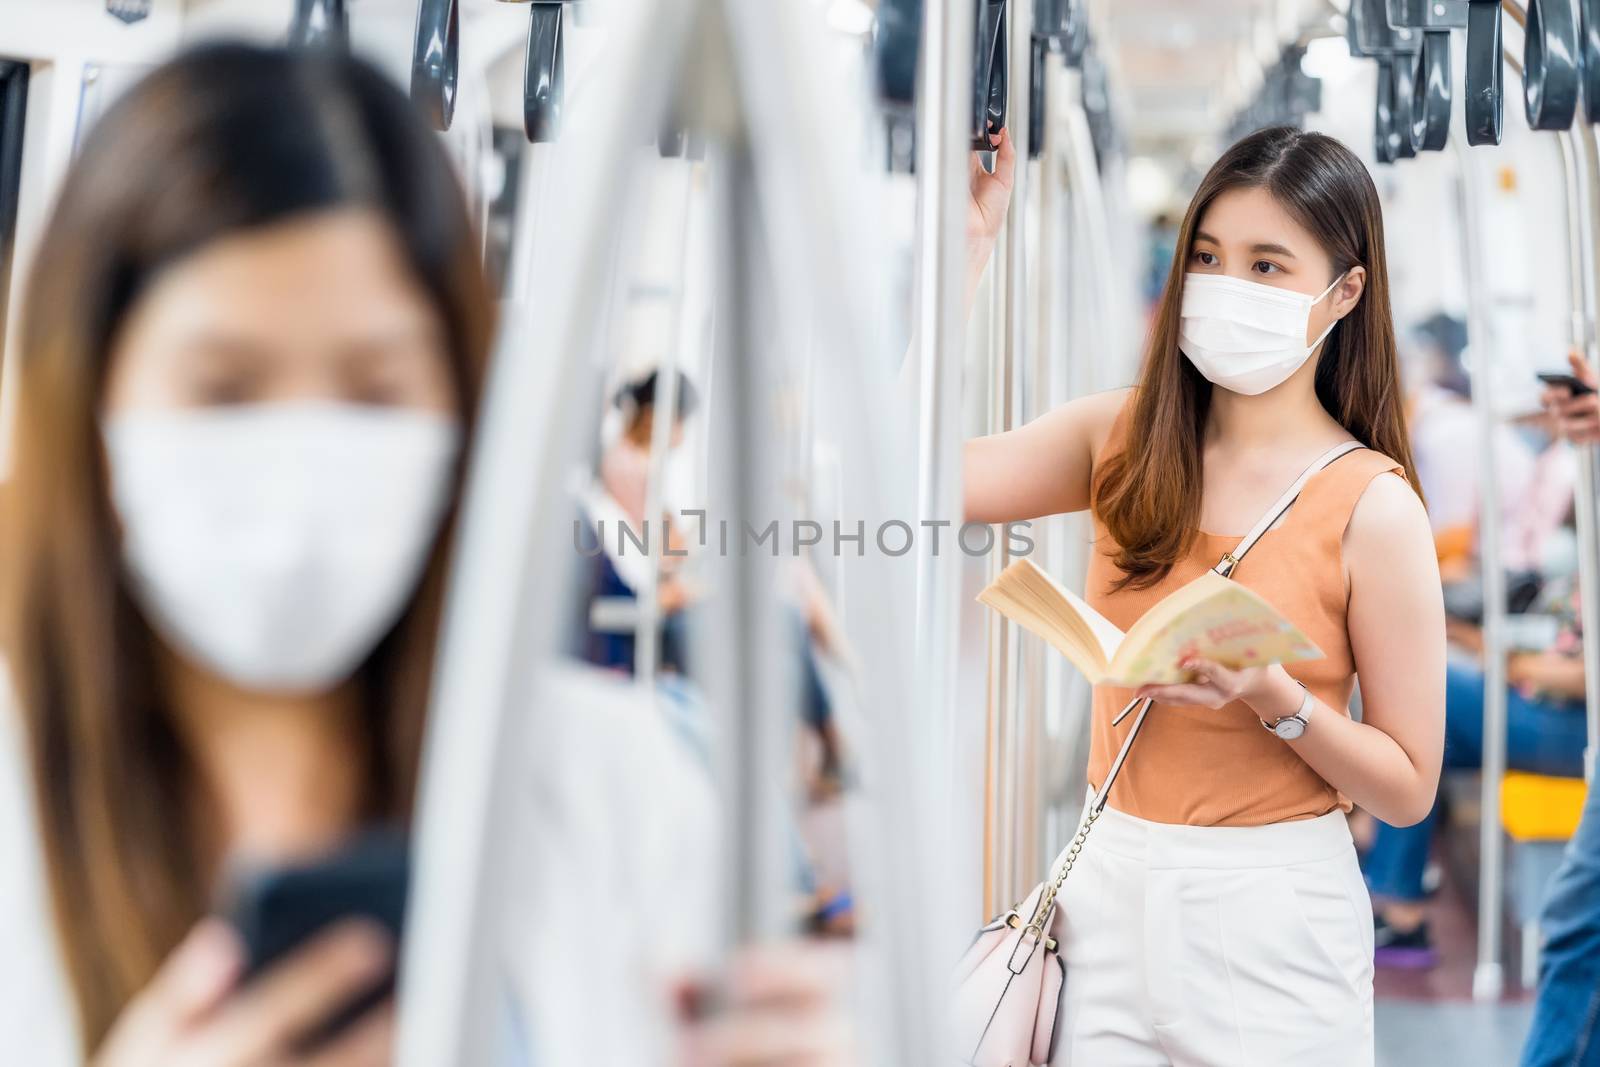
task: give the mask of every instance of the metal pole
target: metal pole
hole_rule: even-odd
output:
[[[1051,347],[1058,220],[1056,214],[1060,194],[1057,141],[1049,127],[1052,68],[1060,62],[1046,50],[1040,56],[1043,68],[1045,110],[1038,164],[1029,181],[1030,200],[1028,207],[1037,220],[1033,262],[1028,289],[1032,327],[1030,338],[1030,402],[1024,414],[1030,419],[1041,417],[1060,401],[1056,391],[1055,354]],[[1042,640],[1029,641],[1029,718],[1023,742],[1030,813],[1025,832],[1024,860],[1035,877],[1049,863],[1052,813],[1050,723],[1052,708],[1059,696],[1060,662]],[[1057,556],[1054,538],[1061,524],[1051,517],[1035,535],[1034,561],[1050,574],[1056,574]],[[1036,119],[1030,114],[1030,128]]]
[[[635,678],[643,686],[653,686],[658,666],[661,622],[660,593],[662,567],[668,553],[671,524],[663,509],[665,471],[678,411],[678,351],[685,300],[686,269],[679,272],[668,339],[657,368],[643,532],[648,551],[651,525],[659,523],[659,550],[649,561],[645,586],[638,591],[638,617],[635,630]],[[686,257],[693,196],[692,163],[680,163],[684,181],[679,247],[680,262]]]
[[[550,232],[518,248],[533,264],[514,264],[514,278],[552,278],[548,308],[535,331],[524,307],[507,316],[484,395],[439,643],[414,831],[418,856],[412,883],[413,914],[401,952],[396,1043],[397,1067],[489,1062],[505,993],[502,959],[511,842],[528,829],[511,825],[526,778],[526,737],[547,726],[549,710],[526,702],[558,645],[563,612],[550,607],[569,602],[575,567],[558,565],[571,528],[551,517],[550,500],[563,500],[581,436],[593,432],[592,409],[570,399],[600,395],[593,352],[606,290],[609,251],[593,238],[606,231],[629,183],[624,161],[638,143],[637,123],[654,121],[639,101],[659,101],[685,38],[684,14],[679,6],[649,3],[619,27],[614,42],[619,54],[618,77],[594,87],[587,137],[573,140],[570,158],[552,182],[557,209],[543,219]],[[579,982],[593,961],[578,961]]]
[[[1006,275],[1007,344],[1015,391],[1013,426],[1041,415],[1046,400],[1046,365],[1037,346],[1038,306],[1042,296],[1030,266],[1030,235],[1038,233],[1029,140],[1032,127],[1033,2],[1012,0],[1008,17],[1010,60],[1008,122],[1017,157],[1012,204],[1007,218],[1009,266]],[[1015,628],[1013,638],[1017,684],[1014,690],[1011,764],[1014,823],[1010,830],[1014,839],[1012,885],[1019,896],[1040,877],[1043,791],[1040,773],[1047,647],[1041,639]],[[1002,537],[1001,551],[1010,559],[1009,540]],[[1036,556],[1035,563],[1048,567],[1048,559]],[[1035,243],[1035,259],[1043,244]]]
[[[1584,758],[1585,781],[1594,783],[1597,746],[1600,741],[1600,519],[1597,515],[1597,446],[1578,446],[1579,474],[1574,494],[1579,547],[1580,614],[1582,630],[1587,736]],[[1569,244],[1577,250],[1583,276],[1577,287],[1579,299],[1575,304],[1574,341],[1593,368],[1600,364],[1600,274],[1596,264],[1595,242],[1600,236],[1596,228],[1600,216],[1595,207],[1595,198],[1600,189],[1600,158],[1592,125],[1579,121],[1576,139],[1563,134],[1564,148],[1571,156],[1571,172],[1577,180],[1577,196],[1569,196],[1569,204],[1575,200],[1579,216],[1568,223]],[[1576,311],[1582,307],[1581,324]]]
[[[971,103],[971,69],[976,9],[971,2],[925,3],[917,126],[919,169],[917,300],[918,400],[917,404],[918,516],[923,523],[945,521],[955,530],[962,520],[961,460],[963,447],[961,385],[967,333],[963,312],[966,261],[967,133]],[[952,735],[956,718],[960,568],[960,552],[933,553],[929,544],[918,549],[916,564],[916,662],[921,664],[916,702],[946,734],[946,751],[955,751]],[[986,915],[991,903],[986,892],[984,903]]]
[[[871,345],[870,266],[861,250],[873,245],[878,218],[862,201],[860,176],[834,148],[852,104],[837,86],[811,84],[816,65],[806,60],[826,47],[807,5],[726,3],[727,16],[744,30],[740,42],[784,40],[786,49],[737,49],[766,214],[784,294],[807,293],[811,301],[786,299],[785,308],[804,304],[816,337],[816,374],[840,400],[821,413],[834,421],[850,464],[841,484],[842,516],[870,518],[865,551],[840,550],[839,566],[848,569],[855,603],[845,623],[861,669],[852,676],[864,732],[855,750],[863,784],[851,829],[852,864],[872,951],[860,954],[859,996],[864,1063],[934,1064],[949,1056],[945,1040],[949,969],[964,947],[959,931],[970,919],[944,906],[951,895],[950,812],[971,802],[950,794],[954,687],[944,680],[954,661],[953,630],[926,622],[929,616],[955,619],[959,594],[940,569],[960,563],[945,531],[939,558],[873,546],[883,519],[908,519],[941,491],[947,494],[946,516],[959,518],[961,425],[955,416],[938,421],[942,407],[958,414],[962,268],[965,260],[965,91],[953,93],[954,104],[935,103],[968,80],[923,76],[925,110],[943,113],[946,155],[920,141],[924,183],[938,170],[947,199],[923,189],[923,255],[918,278],[946,278],[948,299],[931,301],[921,289],[919,355],[928,355],[933,330],[944,334],[943,358],[907,368],[939,403],[921,403],[919,428],[944,451],[945,463],[923,464],[915,481],[905,476],[916,460],[909,427],[887,403],[889,363]],[[946,72],[970,65],[970,13],[930,7],[932,40]],[[905,624],[919,575],[926,579],[917,628]],[[916,650],[940,645],[951,653],[924,659],[913,669]],[[917,531],[915,544],[929,546],[928,530]]]
[[[918,218],[920,255],[917,267],[918,451],[918,511],[923,520],[961,520],[961,368],[966,332],[962,312],[965,277],[966,156],[965,132],[970,102],[970,65],[975,17],[972,3],[925,4],[917,129],[920,156]],[[954,659],[956,594],[959,574],[952,564],[956,557],[919,553],[917,572],[917,657],[924,664],[950,664]],[[933,687],[934,702],[948,705],[955,689],[953,670],[948,671],[950,684]]]
[[[988,618],[988,745],[989,759],[986,786],[989,808],[986,855],[988,889],[984,911],[993,914],[1021,899],[1016,877],[1015,754],[1016,633],[1010,620],[996,612]],[[999,236],[991,269],[991,316],[987,352],[989,377],[988,434],[1001,433],[1013,428],[1014,410],[1013,352],[1009,343],[1011,247],[1014,235],[1020,243],[1022,232],[1012,230],[1013,211]],[[1012,560],[1003,538],[989,557],[988,579],[992,581]]]
[[[1507,688],[1504,623],[1506,587],[1501,551],[1500,502],[1494,455],[1495,419],[1490,378],[1496,348],[1489,290],[1483,271],[1481,240],[1475,225],[1482,216],[1481,194],[1471,161],[1458,138],[1450,141],[1460,163],[1464,253],[1467,288],[1473,406],[1478,420],[1479,510],[1479,544],[1484,602],[1483,627],[1485,687],[1480,840],[1478,951],[1472,989],[1475,999],[1498,999],[1504,986],[1501,946],[1504,842],[1500,822],[1500,785],[1506,765]]]
[[[694,643],[697,673],[702,667],[717,714],[728,862],[724,886],[729,946],[781,937],[790,928],[789,825],[784,813],[793,809],[787,752],[797,720],[796,651],[784,638],[776,588],[782,523],[766,415],[775,399],[774,353],[763,342],[771,297],[761,250],[750,148],[737,130],[713,159],[718,259],[716,350],[720,382],[712,401],[713,517],[726,523],[726,548],[721,527],[711,534],[717,574],[708,619],[710,632]],[[780,527],[770,551],[754,540],[771,522]],[[702,63],[727,62],[722,53],[702,54]]]

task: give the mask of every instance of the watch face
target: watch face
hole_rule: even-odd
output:
[[[1303,735],[1306,725],[1304,721],[1296,717],[1288,717],[1275,723],[1273,729],[1277,736],[1285,740],[1293,740]]]

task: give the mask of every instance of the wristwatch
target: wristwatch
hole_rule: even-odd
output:
[[[1314,699],[1304,684],[1297,681],[1304,691],[1304,699],[1295,714],[1281,717],[1271,722],[1261,720],[1263,727],[1272,732],[1285,741],[1292,741],[1303,735],[1309,723],[1309,719]]]

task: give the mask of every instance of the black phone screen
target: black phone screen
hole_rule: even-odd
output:
[[[244,872],[236,878],[226,913],[245,945],[247,960],[246,981],[261,973],[337,921],[354,918],[368,919],[385,928],[397,943],[403,931],[410,871],[409,847],[405,834],[385,831],[366,834],[342,850],[314,862]],[[329,1020],[306,1036],[306,1045],[313,1048],[392,994],[393,974],[330,1014]]]

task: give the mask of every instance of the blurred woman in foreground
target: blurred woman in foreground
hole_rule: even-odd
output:
[[[89,137],[66,183],[34,268],[21,349],[15,474],[4,554],[4,639],[34,791],[32,804],[0,802],[1,889],[0,1026],[9,1060],[41,1067],[92,1060],[103,1067],[260,1064],[375,1065],[391,1060],[391,1009],[378,1007],[311,1052],[303,1037],[393,964],[393,946],[371,926],[338,924],[249,982],[239,936],[209,913],[239,856],[271,865],[323,854],[372,824],[405,824],[413,802],[445,561],[494,321],[464,200],[444,155],[400,93],[364,63],[330,55],[300,56],[242,46],[212,46],[180,56],[128,93]],[[736,991],[731,1002],[779,999],[814,1034],[818,983],[764,968],[768,989]],[[746,1063],[753,1024],[736,1011],[716,1022],[713,1063]]]

